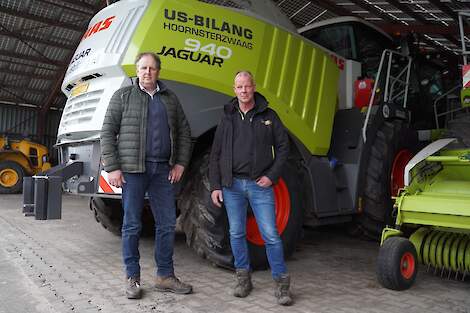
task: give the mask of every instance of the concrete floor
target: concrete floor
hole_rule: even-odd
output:
[[[21,195],[0,195],[0,313],[89,312],[312,312],[451,312],[470,313],[469,283],[443,279],[421,270],[414,286],[409,291],[397,292],[384,289],[377,283],[375,276],[375,266],[378,244],[350,238],[337,230],[323,230],[307,231],[294,257],[287,262],[293,281],[292,288],[296,303],[288,309],[275,305],[272,294],[272,282],[269,271],[254,272],[253,277],[255,289],[247,299],[234,298],[229,293],[233,280],[233,274],[229,271],[215,267],[200,258],[185,245],[183,236],[177,236],[174,259],[177,275],[194,286],[194,294],[185,296],[157,292],[152,288],[153,266],[153,240],[144,238],[141,243],[142,282],[145,296],[140,300],[129,300],[124,297],[123,288],[124,277],[122,269],[120,251],[120,238],[111,234],[96,223],[88,206],[87,199],[70,196],[63,196],[62,220],[40,221],[21,215]]]

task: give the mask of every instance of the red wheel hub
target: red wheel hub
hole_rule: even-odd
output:
[[[276,227],[281,235],[287,226],[291,209],[289,192],[287,186],[282,178],[280,178],[277,184],[273,186],[275,201]],[[254,216],[250,214],[247,218],[247,240],[253,244],[262,246],[264,243],[259,230]]]
[[[390,181],[390,188],[391,196],[397,196],[399,189],[404,187],[404,173],[406,165],[410,161],[413,156],[411,152],[407,149],[401,149],[396,155],[393,162],[392,167]]]
[[[400,263],[400,271],[402,276],[406,279],[411,279],[415,271],[415,259],[412,253],[408,252],[406,252],[402,257]]]

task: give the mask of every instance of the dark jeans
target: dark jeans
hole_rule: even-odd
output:
[[[138,247],[142,224],[141,218],[144,202],[145,193],[148,192],[151,208],[155,221],[155,248],[154,256],[157,267],[157,275],[163,277],[174,275],[173,261],[173,257],[176,217],[175,198],[173,185],[169,182],[168,178],[170,167],[167,163],[160,163],[146,162],[146,173],[124,173],[124,177],[126,181],[122,189],[122,198],[124,213],[122,232],[122,251],[127,277],[140,277],[140,266],[139,262],[140,256]]]
[[[266,252],[272,273],[273,278],[277,278],[282,274],[286,273],[287,269],[285,264],[283,250],[283,244],[276,227],[274,193],[272,187],[264,188],[257,185],[255,181],[251,180],[234,178],[230,188],[223,187],[223,196],[224,202],[227,212],[229,223],[230,241],[234,257],[235,269],[250,269],[249,251],[247,246],[246,235],[247,207],[250,204],[266,247]]]

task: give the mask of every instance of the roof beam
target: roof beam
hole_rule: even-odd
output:
[[[41,79],[46,80],[50,80],[54,79],[54,75],[36,74],[29,72],[15,70],[11,70],[5,69],[0,68],[0,73],[3,74],[20,76],[24,76],[28,78]]]
[[[52,19],[35,15],[30,14],[22,11],[19,11],[4,7],[0,7],[0,12],[5,14],[24,18],[30,20],[45,24],[52,26],[68,29],[73,31],[82,33],[86,30],[86,26],[73,24],[72,23],[62,22]]]
[[[33,104],[29,102],[28,103],[25,99],[21,99],[21,102],[19,101],[20,99],[18,98],[10,98],[2,97],[0,100],[0,105],[6,105],[24,107],[24,106],[38,108],[38,106],[37,104]],[[1,90],[1,86],[0,88]]]
[[[440,51],[451,58],[456,58],[459,56],[450,50],[445,49],[434,42],[433,41],[421,36],[420,36],[419,40],[423,41],[424,42],[428,45],[438,49]]]
[[[454,21],[458,22],[458,15],[455,11],[451,10],[448,6],[438,0],[428,0],[429,2],[440,10],[447,15],[453,19],[454,19]]]
[[[362,0],[350,0],[354,3],[360,7],[382,18],[387,21],[394,23],[393,27],[401,27],[401,23],[397,23],[397,21],[391,16],[381,11],[374,6],[367,3]],[[401,7],[396,7],[421,22],[426,20],[411,10],[395,0],[389,0],[390,3],[394,5],[397,4]],[[432,46],[436,49],[441,51],[444,48],[438,45],[438,44],[426,39],[426,43]],[[409,25],[409,26],[403,24],[402,32],[407,33],[411,32],[410,28],[413,26]],[[389,33],[394,33],[386,30],[385,31]],[[375,23],[380,27],[380,23]],[[387,24],[390,25],[392,24]]]
[[[397,0],[388,0],[388,2],[408,15],[412,17],[418,21],[424,24],[429,24],[429,21],[427,20],[419,14],[415,12],[407,6]],[[459,41],[453,37],[449,35],[444,35],[445,38],[456,45],[459,46]]]
[[[62,3],[59,3],[53,2],[57,0],[38,0],[41,2],[63,9],[88,16],[92,15],[97,10],[93,9],[87,9],[83,7],[79,6],[82,9],[78,9],[71,6],[64,5],[63,3],[71,3],[66,1],[62,0]],[[78,2],[79,4],[78,0],[77,2],[73,2],[76,8]],[[84,9],[85,11],[82,10]]]
[[[313,0],[312,3],[322,8],[324,8],[333,13],[340,16],[356,16],[348,10],[336,5],[337,4],[330,0]]]
[[[459,31],[457,24],[452,24],[448,26],[433,24],[429,24],[425,25],[419,24],[407,25],[395,23],[384,23],[378,22],[374,23],[386,32],[391,34],[396,33],[412,32],[417,33],[423,34],[446,35],[456,35]],[[470,27],[466,27],[464,31],[470,33]]]
[[[389,3],[399,9],[403,12],[412,17],[416,20],[423,23],[428,23],[428,21],[423,17],[414,11],[404,4],[400,2],[397,0],[388,0]]]
[[[16,90],[25,92],[30,93],[41,94],[41,95],[50,93],[49,92],[49,90],[31,88],[27,86],[11,85],[3,84],[0,86],[4,89],[3,90],[7,89],[10,90]]]
[[[465,8],[470,9],[470,3],[466,2],[462,2],[462,0],[459,1],[455,0],[451,0],[451,2],[457,5],[463,5]]]
[[[69,64],[62,61],[56,61],[47,59],[43,57],[38,57],[20,54],[15,53],[7,50],[0,50],[0,55],[19,59],[24,60],[46,64],[53,65],[58,67],[67,65]]]
[[[393,17],[384,12],[381,11],[374,6],[362,0],[351,0],[351,2],[365,10],[373,13],[373,14],[378,16],[387,21],[387,20],[393,22],[398,22],[397,20],[393,19]]]
[[[20,100],[24,102],[25,103],[29,103],[27,102],[29,101],[24,98],[12,92],[8,89],[2,86],[2,84],[0,84],[0,90],[4,91],[4,92],[9,94],[9,95],[13,96],[14,99]],[[6,99],[2,99],[5,101],[6,101]]]
[[[9,59],[3,59],[1,53],[0,54],[0,64],[3,62],[7,64],[12,64],[24,66],[36,69],[41,69],[46,70],[51,72],[55,72],[56,70],[55,68],[51,68],[37,63],[33,64],[30,64],[22,62],[18,62],[17,60]]]
[[[91,14],[97,13],[98,9],[102,7],[101,5],[95,6],[87,3],[83,1],[75,0],[60,0],[63,2],[68,3],[81,8],[92,11],[89,13]]]
[[[45,45],[63,49],[70,50],[75,50],[76,46],[64,43],[63,44],[54,42],[52,41],[39,38],[37,38],[33,37],[35,36],[18,33],[20,34],[11,31],[1,30],[0,31],[0,35],[3,35],[8,37],[12,37],[22,41],[26,41],[34,43],[45,44]]]

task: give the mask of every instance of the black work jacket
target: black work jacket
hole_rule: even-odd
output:
[[[250,120],[254,134],[252,148],[254,153],[252,154],[250,179],[254,180],[262,176],[267,176],[274,184],[280,176],[283,165],[287,159],[289,152],[289,142],[286,131],[276,112],[269,108],[266,98],[259,93],[255,92],[255,112]],[[232,167],[233,155],[233,115],[238,113],[237,106],[238,100],[235,96],[229,103],[224,106],[224,114],[217,128],[211,151],[209,170],[209,178],[211,191],[231,186],[233,177]]]

